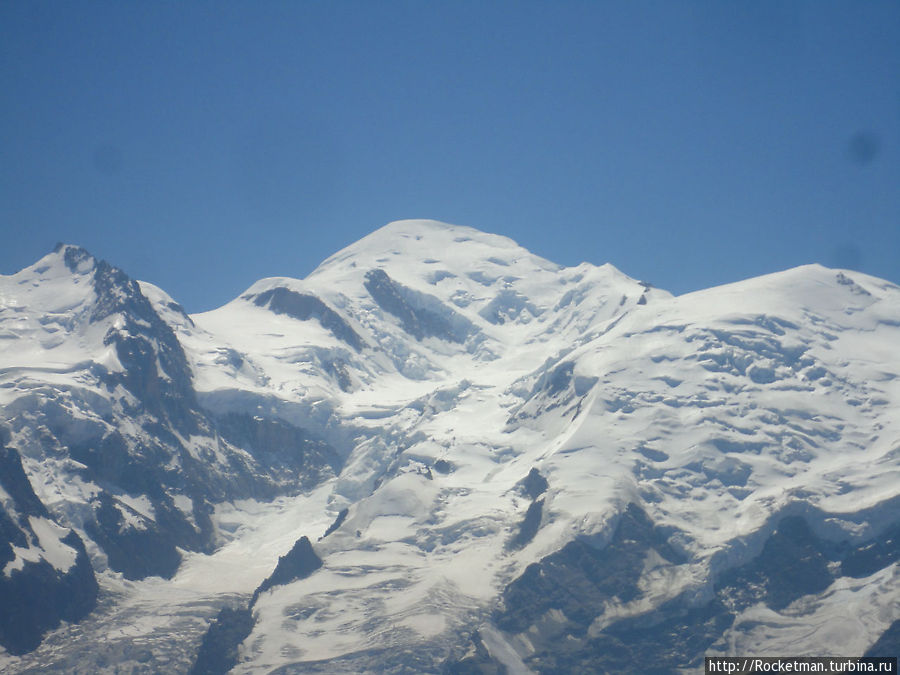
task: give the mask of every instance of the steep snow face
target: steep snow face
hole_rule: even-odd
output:
[[[900,616],[897,585],[900,422],[900,288],[863,274],[809,266],[675,298],[625,276],[609,265],[563,268],[531,254],[506,238],[431,221],[392,223],[333,256],[305,279],[265,278],[218,310],[188,317],[162,290],[142,282],[140,292],[182,350],[196,431],[175,438],[196,460],[190,472],[165,473],[166,497],[131,489],[95,496],[96,483],[60,482],[57,464],[26,463],[40,496],[49,498],[51,482],[64,500],[92,502],[97,543],[118,528],[159,532],[172,508],[205,523],[218,542],[170,561],[172,579],[127,583],[107,572],[100,580],[124,599],[83,629],[127,663],[129,648],[109,627],[141,617],[141,638],[155,662],[187,671],[203,631],[200,618],[190,623],[191,638],[174,646],[163,620],[179,607],[207,618],[220,605],[241,598],[239,644],[229,645],[234,671],[440,672],[445,668],[506,668],[513,672],[622,670],[609,645],[665,652],[672,670],[695,667],[703,653],[772,653],[792,639],[804,653],[821,653],[821,641],[804,639],[804,624],[833,631],[848,607],[867,608],[839,652],[860,653]],[[305,535],[322,566],[307,574],[265,586],[282,557]],[[63,629],[51,637],[58,664],[100,664],[106,657],[81,650]],[[113,427],[127,427],[108,389],[97,388],[94,403],[77,408]],[[12,395],[14,439],[26,446],[44,417],[24,424],[33,401]],[[234,500],[254,480],[291,493],[271,501]],[[134,439],[147,443],[161,427],[131,427]],[[13,664],[23,669],[42,661],[40,651]],[[181,492],[176,476],[187,476],[195,492]],[[162,407],[163,429],[178,429]],[[28,330],[41,331],[42,307]],[[70,461],[61,445],[53,462]],[[56,387],[42,374],[42,392]]]

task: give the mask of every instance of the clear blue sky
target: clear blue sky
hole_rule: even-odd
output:
[[[755,0],[575,2],[415,1],[124,2],[1,0],[0,10],[0,273],[12,273],[48,252],[57,241],[79,244],[136,277],[159,284],[192,312],[217,307],[263,276],[304,276],[330,254],[391,220],[423,216],[510,236],[537,254],[563,264],[611,262],[629,275],[679,293],[811,262],[854,268],[900,283],[900,1]]]

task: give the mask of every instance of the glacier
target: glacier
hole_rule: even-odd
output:
[[[0,632],[0,668],[5,672],[461,673],[624,672],[698,672],[709,655],[827,655],[897,655],[900,586],[900,287],[859,272],[810,265],[676,297],[608,265],[564,267],[535,256],[508,238],[431,220],[393,222],[332,256],[304,279],[261,279],[224,307],[190,316],[162,289],[129,276],[76,246],[64,245],[17,274],[0,277],[0,439],[13,466],[20,457],[19,487],[0,489],[0,590],[22,584],[54,597],[78,579],[79,609],[49,606],[23,642]],[[0,606],[7,619],[17,617],[14,592]]]

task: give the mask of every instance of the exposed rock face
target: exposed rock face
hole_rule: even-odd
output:
[[[202,641],[197,657],[190,671],[191,675],[223,675],[232,669],[237,662],[239,645],[251,633],[254,623],[251,609],[224,607],[210,626]]]
[[[729,570],[716,582],[718,592],[727,598],[729,606],[738,611],[761,601],[774,610],[783,609],[803,596],[820,592],[827,588],[833,580],[828,564],[824,542],[817,540],[803,519],[795,515],[782,519],[777,528],[766,541],[762,551],[751,563]]]
[[[221,437],[233,445],[247,450],[253,457],[261,473],[274,483],[269,489],[269,494],[273,495],[283,490],[307,489],[338,473],[343,460],[335,449],[325,442],[312,436],[308,431],[277,419],[264,418],[245,413],[230,412],[216,419],[216,428]],[[262,488],[259,496],[265,496]]]
[[[300,538],[286,555],[280,557],[273,573],[261,583],[254,593],[251,606],[259,595],[276,586],[288,584],[294,581],[306,578],[322,566],[322,561],[316,554],[308,538],[304,536]]]
[[[366,273],[365,286],[373,298],[383,310],[399,319],[404,329],[418,341],[428,337],[434,337],[451,342],[463,343],[475,329],[470,322],[436,298],[407,288],[391,279],[384,270],[376,269]]]
[[[543,500],[535,500],[529,506],[522,521],[519,525],[519,529],[517,533],[510,543],[511,547],[516,548],[521,548],[530,543],[536,534],[540,526],[543,507]]]
[[[76,533],[58,525],[34,493],[15,450],[0,446],[0,609],[0,644],[12,654],[21,654],[36,648],[45,632],[58,626],[61,621],[75,622],[81,619],[96,606],[98,586],[83,543]]]
[[[103,344],[114,346],[122,371],[108,373],[104,382],[110,389],[121,383],[140,402],[141,412],[149,413],[162,423],[168,422],[183,435],[198,431],[202,417],[196,413],[196,401],[191,374],[183,349],[171,327],[162,320],[141,291],[137,282],[129,278],[125,273],[102,260],[95,264],[92,282],[97,296],[90,317],[90,323],[100,323],[113,316],[123,319],[110,327],[103,339]]]
[[[345,342],[358,351],[362,350],[363,342],[359,335],[355,332],[339,314],[329,307],[320,299],[313,295],[295,292],[288,289],[279,287],[265,291],[254,297],[253,301],[257,306],[267,307],[277,314],[285,314],[299,320],[315,319],[336,337]]]
[[[883,551],[893,536],[894,525],[875,540],[851,546],[817,538],[804,518],[790,515],[780,519],[757,555],[727,570],[711,584],[714,591],[705,598],[684,592],[650,610],[621,618],[622,609],[640,602],[648,592],[638,584],[650,561],[675,566],[688,562],[668,541],[676,534],[656,528],[634,503],[625,510],[608,545],[600,549],[586,539],[577,539],[531,566],[503,591],[501,607],[495,612],[489,625],[472,635],[468,656],[444,664],[448,673],[480,673],[503,672],[510,659],[502,657],[495,638],[486,641],[486,632],[502,635],[508,644],[518,646],[522,665],[537,673],[578,672],[664,672],[701,667],[704,659],[744,611],[759,605],[779,612],[796,601],[822,592],[844,573],[847,561],[854,561],[871,551]],[[867,656],[884,656],[897,646],[897,621],[869,649]],[[894,562],[873,553],[871,573],[875,564],[889,567]]]
[[[299,539],[288,553],[280,557],[274,571],[257,587],[248,605],[240,608],[224,607],[210,625],[201,643],[197,656],[191,671],[191,675],[224,675],[238,663],[240,644],[250,635],[256,622],[253,612],[253,607],[260,595],[274,587],[284,585],[307,577],[322,566],[322,561],[316,554],[308,538],[304,536]]]
[[[529,473],[521,483],[521,487],[524,493],[533,500],[545,492],[549,486],[547,479],[533,466]]]
[[[99,493],[94,513],[94,520],[86,524],[86,532],[105,551],[110,568],[123,574],[126,579],[137,580],[150,576],[158,576],[169,579],[173,576],[181,562],[181,556],[173,542],[172,532],[135,512],[126,505],[117,502],[107,493]]]
[[[339,529],[346,519],[349,513],[349,509],[345,508],[340,511],[332,524],[327,528],[325,532],[322,536],[323,539]]]

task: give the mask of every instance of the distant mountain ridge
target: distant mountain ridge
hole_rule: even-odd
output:
[[[525,672],[692,671],[710,654],[788,653],[861,655],[874,646],[890,650],[900,609],[900,287],[864,274],[812,265],[677,297],[604,266],[559,267],[496,235],[432,221],[400,221],[384,227],[327,259],[305,279],[263,278],[222,308],[190,316],[166,292],[66,244],[15,275],[0,276],[0,438],[6,437],[0,507],[1,668],[9,672],[132,669],[134,673],[230,667],[230,672]],[[9,629],[40,597],[40,615]],[[208,626],[216,626],[201,663],[195,661]],[[302,575],[283,566],[303,550]]]

